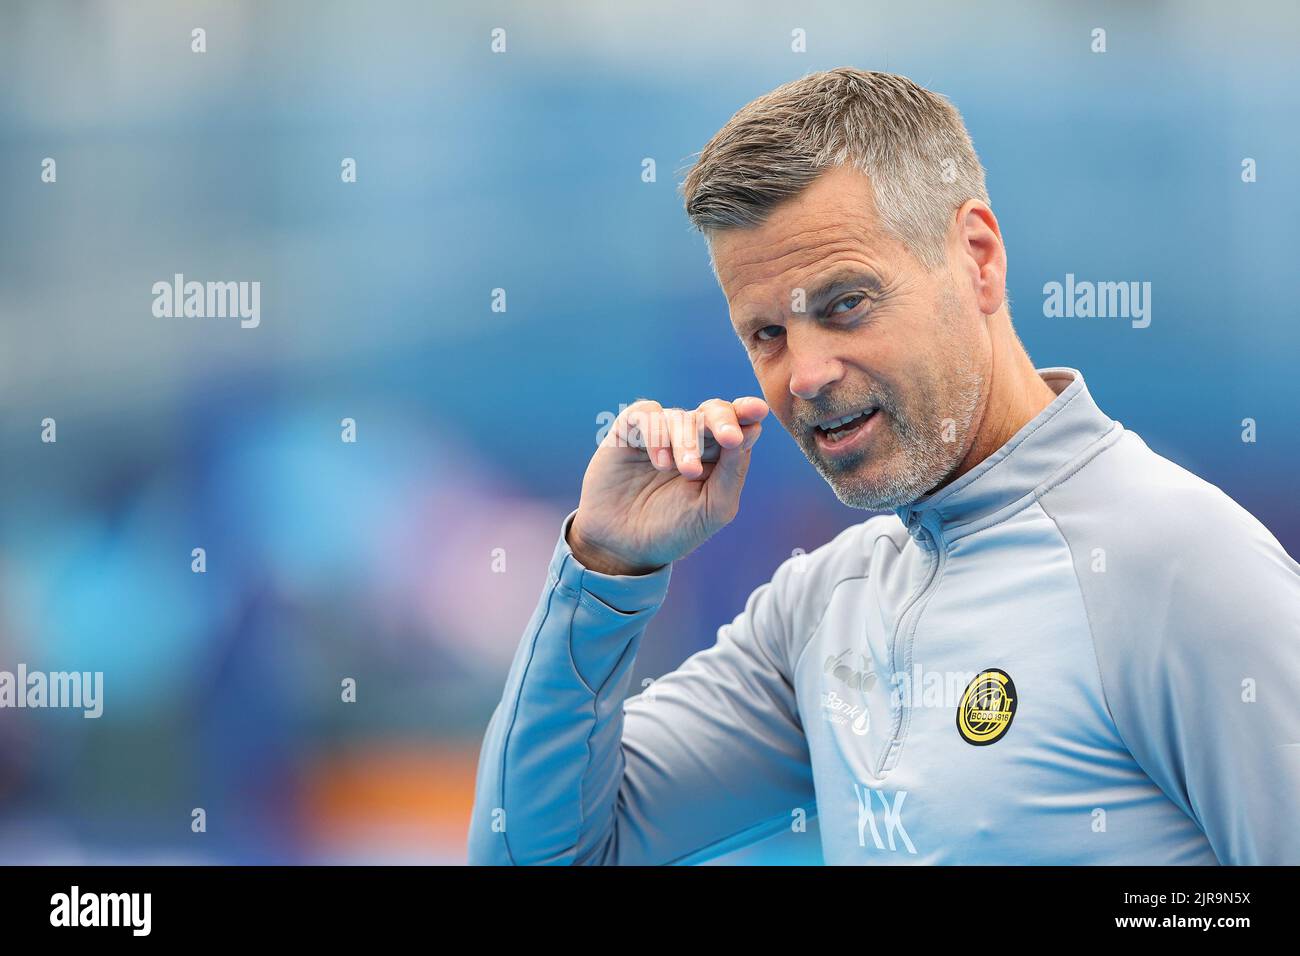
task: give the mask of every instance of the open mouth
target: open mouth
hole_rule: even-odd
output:
[[[814,430],[821,439],[828,444],[834,445],[846,440],[867,424],[878,409],[869,408],[859,412],[816,425]]]

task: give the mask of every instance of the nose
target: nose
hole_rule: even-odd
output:
[[[792,395],[805,400],[812,400],[829,385],[843,377],[843,364],[815,336],[791,334],[791,330],[787,330],[787,350],[790,361],[790,376],[789,389]]]

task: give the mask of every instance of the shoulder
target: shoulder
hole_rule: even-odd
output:
[[[1256,518],[1221,489],[1151,450],[1135,432],[1124,432],[1119,439],[1040,496],[1040,504],[1057,525],[1072,554],[1099,649],[1124,656],[1165,654],[1214,644],[1215,656],[1260,640],[1278,641],[1295,626],[1300,599],[1300,569],[1270,531]]]
[[[1135,432],[1125,430],[1119,439],[1042,493],[1039,501],[1067,534],[1067,528],[1098,543],[1113,542],[1116,548],[1145,562],[1179,566],[1182,577],[1191,580],[1225,570],[1227,560],[1271,561],[1286,553],[1277,540],[1260,521],[1218,487],[1150,449]]]

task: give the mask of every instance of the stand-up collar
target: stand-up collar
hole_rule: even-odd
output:
[[[997,513],[1037,490],[1110,430],[1122,427],[1100,410],[1091,397],[1080,370],[1064,367],[1054,367],[1035,370],[1058,396],[1009,440],[970,471],[942,489],[894,510],[920,545],[933,547],[921,529],[928,529],[932,537],[947,538],[953,530]]]

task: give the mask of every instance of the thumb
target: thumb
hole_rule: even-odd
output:
[[[721,505],[723,501],[730,507],[737,503],[750,465],[753,446],[761,430],[761,424],[756,423],[741,427],[745,438],[741,445],[734,448],[722,448],[717,462],[708,479],[711,500],[715,500]]]

